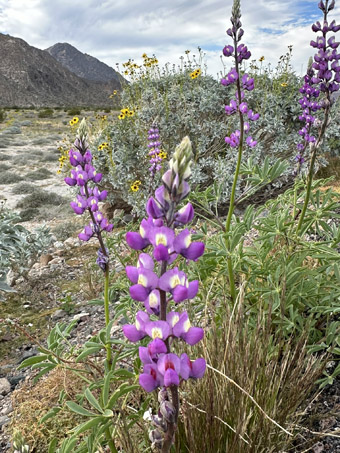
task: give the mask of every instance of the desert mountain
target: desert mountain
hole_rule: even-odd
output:
[[[78,76],[86,79],[101,82],[106,82],[114,80],[120,83],[123,79],[122,76],[109,66],[95,58],[85,53],[83,53],[68,43],[58,43],[46,49],[46,51],[65,67]]]
[[[85,79],[78,76],[65,67],[47,52],[29,45],[24,40],[0,33],[0,107],[17,107],[68,106],[112,106],[112,101],[108,98],[114,89],[120,89],[120,82],[116,78],[105,82]]]

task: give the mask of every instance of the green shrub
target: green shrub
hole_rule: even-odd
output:
[[[76,107],[72,108],[67,111],[67,113],[69,116],[81,115],[81,109]]]
[[[4,110],[0,110],[0,123],[5,121],[6,117],[6,114]]]
[[[39,118],[49,118],[53,117],[54,111],[53,109],[48,108],[40,111],[39,110],[38,117]]]

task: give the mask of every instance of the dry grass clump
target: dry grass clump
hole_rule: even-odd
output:
[[[315,358],[307,353],[306,345],[307,331],[295,341],[288,341],[275,335],[275,328],[270,315],[266,318],[260,313],[257,320],[251,319],[248,313],[244,312],[242,297],[233,311],[229,310],[226,303],[222,310],[223,298],[219,309],[213,309],[213,305],[208,302],[207,313],[211,320],[210,330],[206,329],[206,335],[203,345],[197,348],[197,352],[194,356],[204,356],[210,366],[203,379],[185,387],[182,393],[182,414],[178,442],[177,453],[191,452],[220,453],[230,452],[237,453],[266,453],[286,451],[297,433],[294,427],[297,420],[297,409],[301,404],[305,404],[314,387],[315,382],[324,368],[326,360]],[[291,437],[284,429],[292,433]],[[275,424],[273,420],[283,428]]]
[[[64,439],[67,435],[68,431],[83,421],[81,417],[67,410],[61,410],[56,417],[49,419],[44,424],[39,424],[39,420],[53,407],[58,405],[59,395],[62,389],[66,394],[66,400],[75,399],[76,394],[81,392],[85,383],[73,373],[61,368],[56,368],[46,378],[41,380],[34,386],[30,383],[25,383],[23,387],[13,392],[12,397],[13,408],[14,410],[9,428],[10,433],[19,431],[25,441],[30,447],[30,451],[37,453],[47,453],[50,441],[55,437],[60,440]]]

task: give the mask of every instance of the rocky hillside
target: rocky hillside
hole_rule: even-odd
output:
[[[114,69],[95,58],[85,53],[83,53],[68,43],[58,43],[46,49],[47,52],[66,68],[80,77],[89,80],[101,82],[107,82],[114,80],[120,84],[124,79]]]
[[[12,107],[77,106],[97,107],[112,106],[109,96],[114,89],[120,89],[120,84],[118,80],[114,79],[106,82],[83,79],[66,68],[47,52],[31,46],[21,39],[0,33],[0,107]]]

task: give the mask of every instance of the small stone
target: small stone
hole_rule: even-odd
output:
[[[9,402],[7,407],[6,405],[1,411],[1,415],[7,415],[14,411],[13,410],[12,404],[13,403]]]
[[[1,427],[9,423],[10,422],[10,418],[6,415],[2,416],[0,418],[0,427]]]
[[[60,309],[57,310],[52,314],[51,319],[54,321],[61,319],[66,316],[66,312],[64,310]]]
[[[61,241],[57,241],[54,243],[54,247],[58,249],[60,249],[64,247],[63,241],[62,243]]]
[[[11,392],[11,387],[10,383],[7,378],[0,378],[0,394],[2,395],[6,395]]]
[[[124,210],[122,209],[115,209],[113,213],[113,217],[116,218],[120,218],[124,216]]]
[[[313,444],[312,451],[311,449],[312,453],[320,453],[324,451],[324,446],[321,442],[317,442],[314,446]]]
[[[130,214],[126,214],[125,216],[124,214],[123,220],[125,223],[129,223],[133,221],[133,216]]]

